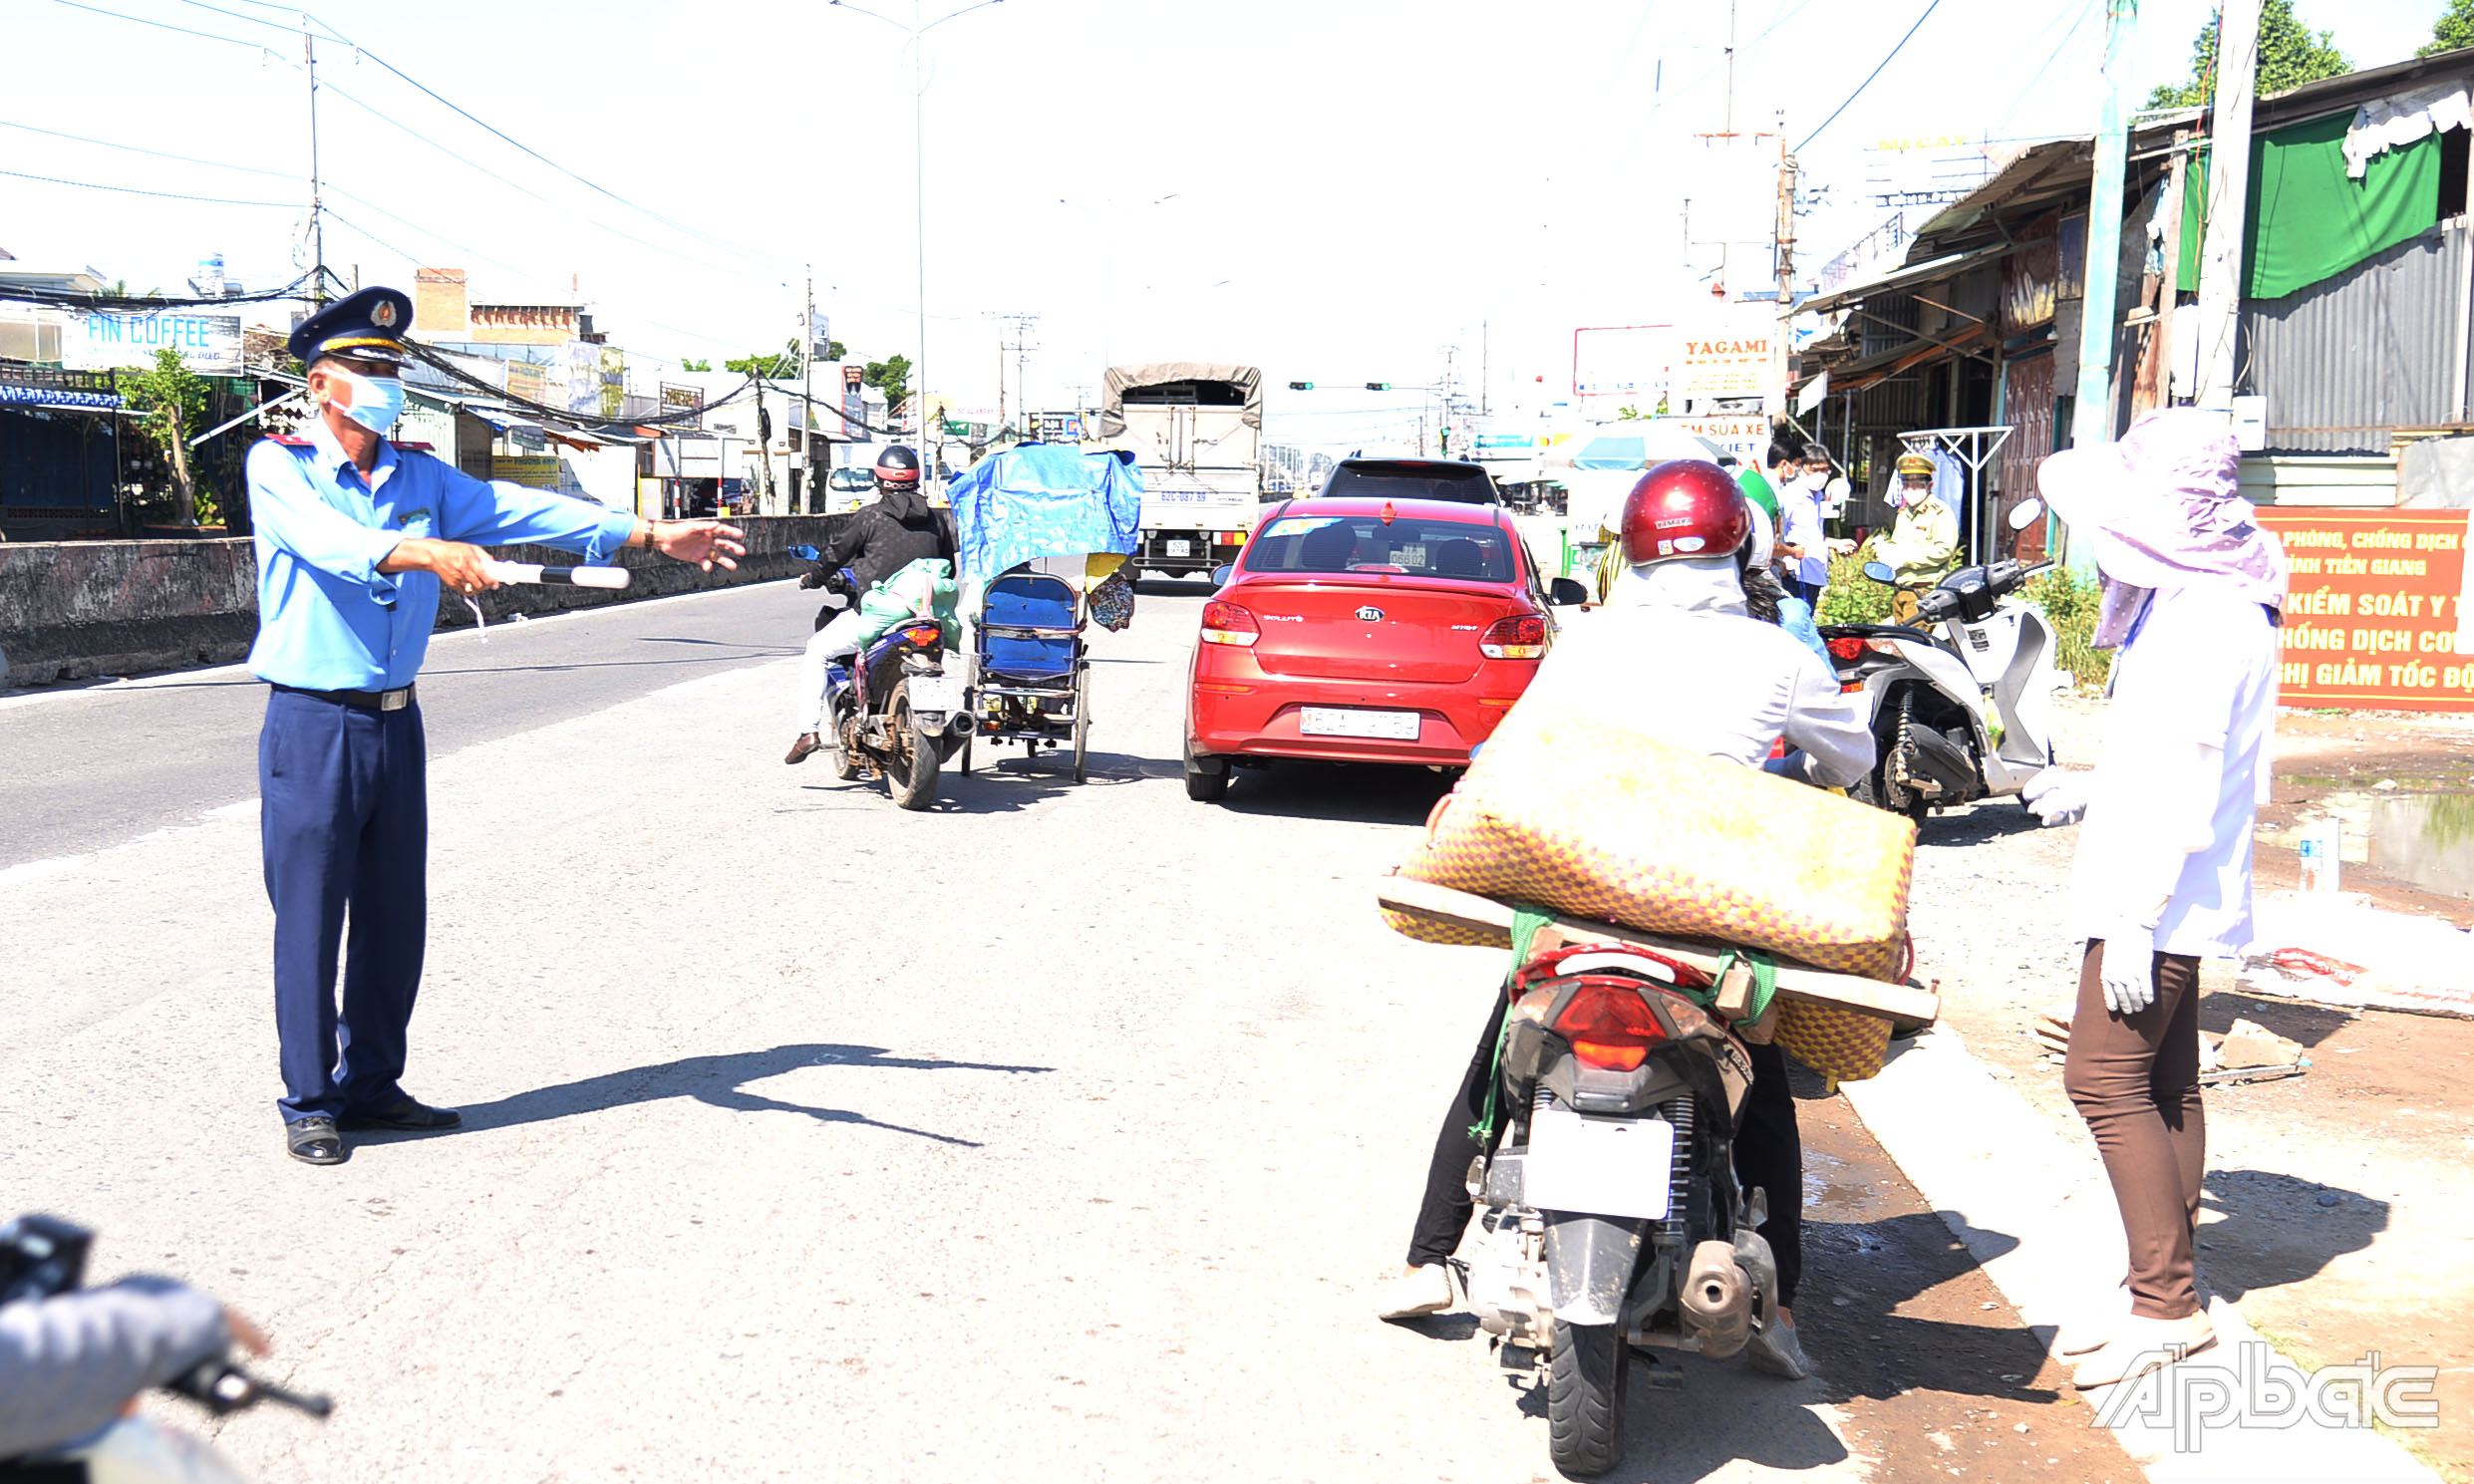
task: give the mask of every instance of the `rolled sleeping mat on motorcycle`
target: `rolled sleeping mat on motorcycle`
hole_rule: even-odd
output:
[[[586,565],[558,566],[510,562],[491,559],[484,563],[485,570],[500,583],[513,584],[569,585],[621,591],[630,585],[632,573],[625,567]]]

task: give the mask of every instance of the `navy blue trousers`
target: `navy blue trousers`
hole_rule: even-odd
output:
[[[273,967],[285,1120],[379,1108],[401,1100],[407,1030],[422,970],[426,931],[426,742],[418,705],[383,713],[281,690],[271,692],[259,744],[264,876],[275,919]],[[340,1016],[336,997],[339,950],[344,960]]]

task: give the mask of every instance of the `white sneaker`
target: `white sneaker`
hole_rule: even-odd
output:
[[[2212,1324],[2203,1310],[2183,1319],[2154,1319],[2132,1315],[2123,1319],[2109,1341],[2077,1365],[2072,1379],[2077,1388],[2086,1389],[2129,1380],[2211,1347],[2217,1338]]]
[[[1810,1373],[1810,1363],[1802,1350],[1792,1320],[1775,1320],[1753,1335],[1747,1342],[1744,1352],[1755,1368],[1769,1374],[1792,1380],[1806,1379]]]
[[[2113,1292],[2065,1326],[2053,1337],[2053,1351],[2058,1355],[2092,1355],[2111,1343],[2130,1317],[2130,1285],[2126,1279]]]
[[[1416,1268],[1392,1280],[1386,1290],[1379,1308],[1379,1317],[1386,1321],[1399,1321],[1445,1312],[1453,1307],[1453,1288],[1448,1268],[1441,1264],[1428,1264]]]

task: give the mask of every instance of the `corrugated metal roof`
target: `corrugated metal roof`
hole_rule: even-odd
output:
[[[1887,267],[1873,277],[1848,285],[1832,293],[1809,299],[1797,306],[1799,312],[1825,313],[1875,295],[1892,293],[1947,278],[2009,250],[2008,244],[1998,244],[1967,252],[1951,254],[1912,265]]]
[[[2446,227],[2398,245],[2343,273],[2279,299],[2244,303],[2248,387],[2267,397],[2268,446],[2273,452],[2385,453],[2394,428],[2453,423],[2455,382],[2450,364],[2465,233],[2462,227]]]

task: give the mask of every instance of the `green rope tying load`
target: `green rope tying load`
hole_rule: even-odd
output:
[[[1511,956],[1501,991],[1508,998],[1520,969],[1527,963],[1535,934],[1552,922],[1552,914],[1542,909],[1515,904],[1511,941]],[[1488,1075],[1484,1113],[1481,1121],[1468,1129],[1469,1136],[1485,1147],[1491,1147],[1497,1120],[1501,1061],[1510,1027],[1508,1005],[1496,1039]]]
[[[1764,1017],[1776,993],[1777,964],[1773,958],[1757,950],[1746,948],[1730,948],[1721,954],[1711,989],[1704,991],[1686,991],[1688,995],[1707,1009],[1715,1000],[1715,983],[1722,982],[1729,968],[1739,960],[1749,965],[1752,973],[1752,994],[1747,1014],[1732,1023],[1737,1031],[1749,1030]]]

